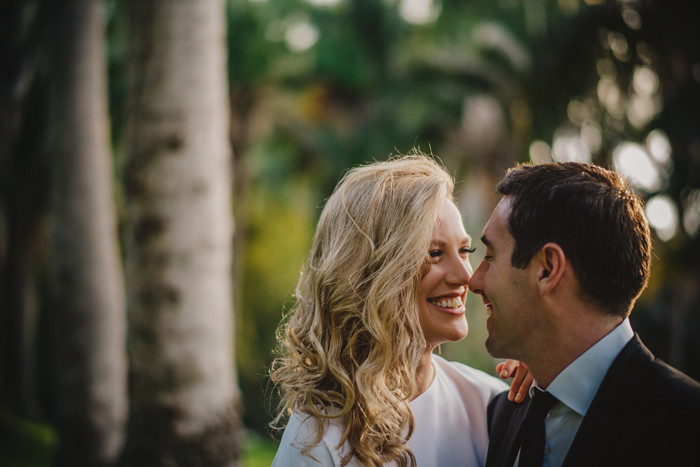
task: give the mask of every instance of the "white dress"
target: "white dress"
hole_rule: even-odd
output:
[[[441,357],[432,355],[435,377],[429,388],[410,403],[415,417],[415,430],[407,444],[415,456],[418,467],[479,467],[485,465],[488,443],[486,408],[490,400],[497,394],[507,389],[507,385],[499,379],[460,363],[447,361]],[[308,452],[315,458],[300,454],[305,442],[314,438],[316,422],[305,415],[294,412],[291,417],[284,433],[272,467],[340,467],[340,462],[348,446],[348,442],[339,450],[338,445],[343,430],[339,423],[329,423],[321,441]],[[361,464],[351,461],[349,465],[355,467]]]

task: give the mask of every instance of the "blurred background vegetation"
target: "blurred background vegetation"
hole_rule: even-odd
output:
[[[700,52],[700,14],[695,0],[619,0],[229,0],[226,4],[227,37],[233,213],[235,221],[232,275],[235,321],[235,353],[245,436],[230,441],[248,446],[240,465],[268,465],[275,446],[266,444],[273,392],[266,374],[272,360],[276,326],[293,302],[293,291],[323,203],[347,168],[417,148],[438,156],[457,178],[457,195],[468,232],[477,239],[496,202],[494,187],[506,168],[520,161],[583,161],[613,167],[629,176],[647,203],[647,213],[655,234],[655,258],[649,287],[639,299],[631,318],[634,329],[658,357],[700,380]],[[54,398],[49,341],[56,306],[51,299],[50,179],[48,38],[46,30],[53,20],[46,0],[4,0],[0,9],[2,95],[0,249],[2,290],[0,315],[0,464],[10,466],[48,466],[61,437],[53,421]],[[128,211],[125,183],[129,81],[130,2],[104,1],[109,112],[117,223],[123,247]],[[462,342],[442,347],[443,355],[492,372],[496,364],[483,350],[485,318],[477,300],[469,299],[470,335]],[[22,303],[7,302],[13,289],[21,288]],[[192,18],[192,31],[201,26]]]

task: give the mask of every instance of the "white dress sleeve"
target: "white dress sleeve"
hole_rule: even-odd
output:
[[[284,431],[281,442],[273,462],[272,467],[337,467],[330,450],[334,448],[329,446],[322,440],[320,443],[310,447],[309,451],[305,455],[301,451],[306,447],[305,444],[313,440],[316,434],[316,422],[312,419],[305,415],[294,412],[290,418],[287,426]]]

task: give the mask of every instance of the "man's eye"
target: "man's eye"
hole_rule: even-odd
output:
[[[433,250],[429,251],[430,258],[437,258],[441,256],[443,252],[440,250]]]
[[[464,254],[469,253],[473,253],[476,251],[476,247],[468,248],[469,247],[465,247],[460,250],[460,253]]]
[[[482,258],[485,260],[492,260],[493,258],[494,257],[490,255],[486,255]]]

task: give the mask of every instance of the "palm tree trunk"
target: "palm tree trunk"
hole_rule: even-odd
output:
[[[66,0],[52,3],[50,47],[52,119],[53,129],[52,140],[53,286],[57,327],[56,424],[59,440],[57,466],[105,466],[113,463],[122,445],[126,408],[125,302],[118,248],[115,213],[112,196],[112,179],[107,100],[103,2],[99,0]]]
[[[232,253],[231,160],[226,62],[225,2],[221,0],[181,1],[133,0],[130,4],[130,89],[129,93],[127,194],[128,202],[127,281],[130,334],[130,418],[126,445],[122,460],[123,466],[233,466],[238,460],[238,393],[233,360],[231,269]]]

